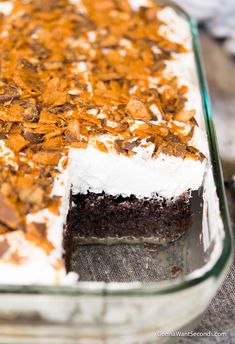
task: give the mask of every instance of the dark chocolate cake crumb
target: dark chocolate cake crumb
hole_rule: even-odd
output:
[[[64,244],[67,252],[72,251],[80,244],[86,244],[103,243],[107,244],[127,242],[135,243],[139,242],[162,243],[172,242],[180,238],[192,224],[192,218],[191,201],[188,194],[183,195],[177,199],[172,201],[167,201],[161,198],[139,199],[132,195],[129,197],[114,197],[103,193],[97,194],[90,192],[86,194],[79,194],[72,197],[72,204],[68,214],[66,227]]]

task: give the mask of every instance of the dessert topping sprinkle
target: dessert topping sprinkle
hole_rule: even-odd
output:
[[[30,213],[35,213],[45,208],[53,208],[53,204],[58,205],[58,198],[50,196],[54,180],[58,173],[58,162],[67,155],[68,147],[85,148],[91,142],[104,153],[112,150],[130,157],[135,155],[135,147],[148,144],[155,144],[153,158],[157,157],[161,152],[170,155],[199,160],[203,159],[202,154],[190,146],[189,141],[195,126],[194,110],[184,110],[187,99],[188,86],[180,86],[176,77],[164,73],[168,61],[173,60],[175,55],[187,53],[187,49],[181,44],[171,41],[158,30],[163,24],[157,14],[163,7],[152,1],[148,2],[148,7],[141,7],[135,12],[126,0],[83,0],[76,4],[67,0],[27,1],[15,0],[10,15],[0,17],[0,138],[11,153],[4,154],[0,151],[0,211],[5,208],[7,217],[1,213],[1,228],[23,229],[29,239],[38,243],[40,235],[46,236],[46,229],[34,224],[26,227],[26,216]],[[103,135],[110,137],[109,144],[102,142]],[[42,244],[48,252],[52,247],[44,242]],[[189,128],[188,134],[184,132],[186,124]],[[175,121],[184,124],[176,126]]]

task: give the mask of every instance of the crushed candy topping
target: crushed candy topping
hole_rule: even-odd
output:
[[[203,155],[189,143],[196,125],[194,109],[184,110],[187,99],[188,86],[180,86],[177,78],[164,75],[166,62],[172,60],[176,54],[188,53],[183,45],[171,41],[160,33],[159,29],[162,23],[156,14],[164,7],[150,0],[148,7],[141,7],[135,12],[126,0],[85,0],[76,2],[65,0],[14,0],[12,12],[8,16],[0,15],[0,138],[13,153],[13,158],[9,152],[7,160],[0,154],[0,225],[1,233],[18,229],[22,229],[28,239],[40,244],[48,252],[53,248],[45,239],[47,231],[43,224],[32,224],[26,227],[26,216],[30,213],[35,213],[45,208],[54,209],[59,206],[58,198],[51,196],[52,187],[58,172],[58,164],[62,157],[67,157],[68,147],[85,149],[90,144],[105,153],[112,151],[132,158],[136,147],[154,143],[153,160],[161,153],[188,159],[203,160]],[[0,256],[6,249],[8,244],[4,242],[0,248]],[[185,124],[190,130],[185,134]],[[156,80],[154,87],[151,83],[152,79]],[[110,139],[102,141],[102,136]]]

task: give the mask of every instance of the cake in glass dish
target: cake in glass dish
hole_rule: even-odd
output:
[[[189,25],[174,10],[151,1],[103,0],[95,2],[90,0],[26,1],[4,1],[0,5],[0,49],[1,53],[0,76],[0,239],[0,283],[15,284],[55,284],[62,285],[76,283],[77,275],[72,272],[67,273],[65,265],[76,245],[87,243],[134,243],[145,242],[162,243],[174,241],[184,234],[192,223],[191,193],[201,186],[206,166],[206,143],[200,93],[197,79]]]

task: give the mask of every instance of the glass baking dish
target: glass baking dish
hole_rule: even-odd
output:
[[[192,327],[206,308],[222,282],[229,268],[232,258],[232,240],[226,203],[220,164],[209,99],[201,62],[196,23],[181,9],[171,2],[163,1],[176,9],[179,14],[187,19],[190,25],[203,109],[211,162],[201,190],[193,194],[193,209],[194,219],[192,228],[181,240],[167,246],[135,245],[99,246],[79,247],[73,259],[74,270],[79,272],[80,280],[75,287],[26,287],[0,286],[0,343],[24,344],[31,343],[49,343],[128,344],[165,342],[168,337],[158,337],[156,333],[173,331]]]

